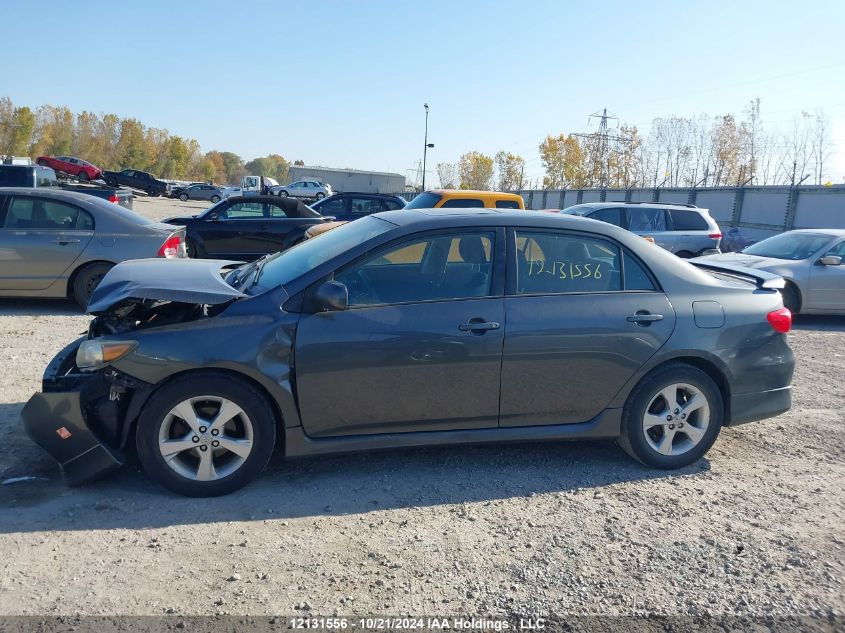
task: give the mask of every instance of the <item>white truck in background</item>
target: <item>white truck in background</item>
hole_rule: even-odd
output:
[[[227,187],[222,190],[222,197],[227,198],[231,196],[267,195],[272,187],[278,187],[279,183],[275,179],[264,176],[247,175],[242,177],[240,187]]]

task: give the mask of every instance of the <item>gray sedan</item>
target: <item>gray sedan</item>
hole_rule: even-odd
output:
[[[95,287],[113,265],[124,260],[150,257],[184,257],[184,227],[155,223],[132,211],[87,194],[39,188],[0,188],[0,297],[72,297],[84,308]]]
[[[227,494],[260,474],[278,444],[288,457],[444,444],[495,442],[546,441],[583,438],[616,440],[627,453],[652,468],[683,468],[704,456],[722,428],[774,416],[790,408],[794,360],[785,335],[792,322],[777,290],[783,280],[771,274],[730,266],[696,267],[616,226],[574,216],[478,209],[404,210],[369,215],[251,264],[213,260],[127,262],[112,269],[95,292],[88,309],[97,315],[85,337],[69,344],[46,368],[42,389],[22,410],[28,435],[61,463],[68,482],[76,483],[120,465],[134,452],[151,478],[177,492],[197,496]],[[71,432],[76,443],[60,439]]]
[[[203,200],[210,201],[214,203],[218,202],[222,196],[222,188],[204,184],[194,184],[179,190],[177,197],[182,201],[193,200]]]
[[[811,314],[845,314],[845,229],[804,229],[782,233],[747,247],[739,253],[730,253],[697,258],[699,262],[708,263],[738,265],[779,275],[787,281],[782,292],[785,306],[794,313]]]

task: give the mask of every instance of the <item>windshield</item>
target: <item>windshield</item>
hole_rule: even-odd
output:
[[[434,208],[436,204],[440,201],[442,197],[441,195],[429,192],[423,192],[414,198],[411,202],[407,204],[406,209],[415,209]]]
[[[792,260],[801,260],[809,258],[834,238],[826,234],[805,233],[784,233],[761,241],[744,249],[741,253],[765,257]]]
[[[396,226],[386,221],[372,216],[368,216],[340,226],[323,234],[305,241],[266,260],[261,274],[259,286],[265,289],[287,284],[355,246],[386,232]]]

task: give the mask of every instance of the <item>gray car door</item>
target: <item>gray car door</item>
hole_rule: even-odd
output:
[[[817,257],[810,268],[809,281],[809,291],[805,300],[807,308],[829,310],[845,310],[845,263],[837,266],[825,266],[820,264]],[[845,241],[842,240],[823,251],[822,256],[838,256],[845,262]]]
[[[495,266],[497,242],[501,250],[502,231],[466,229],[414,237],[375,252],[337,272],[335,278],[349,289],[349,308],[345,311],[303,314],[296,333],[295,349],[298,398],[303,426],[309,436],[321,436],[483,428],[494,428],[498,424],[501,358],[504,326],[504,306],[501,291],[503,253],[499,253],[499,266]]]
[[[42,290],[47,288],[66,272],[85,249],[93,234],[95,222],[86,211],[65,203],[36,197],[14,196],[9,199],[5,209],[0,236],[0,290]]]
[[[674,329],[675,314],[667,298],[642,263],[607,239],[563,232],[517,229],[511,239],[507,290],[505,299],[506,327],[503,356],[500,425],[504,427],[586,422],[599,415],[628,380],[668,339]]]

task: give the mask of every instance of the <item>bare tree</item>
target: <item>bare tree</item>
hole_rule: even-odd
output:
[[[830,157],[829,144],[829,121],[822,110],[817,110],[815,115],[812,145],[813,143],[813,150],[815,173],[815,180],[817,185],[824,184],[825,166]]]
[[[456,189],[458,186],[458,166],[454,163],[444,163],[446,162],[436,164],[436,170],[440,183],[442,189]]]
[[[802,181],[814,156],[812,122],[812,115],[806,112],[802,112],[801,116],[793,119],[791,129],[782,136],[783,150],[780,156],[780,167],[779,171],[782,181],[786,184],[795,185]]]

